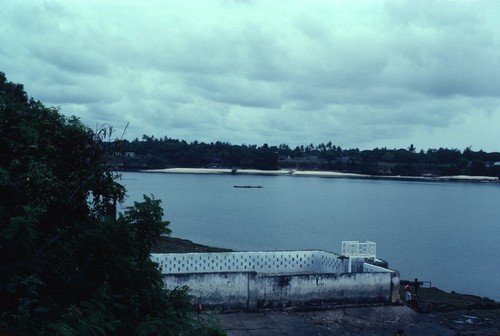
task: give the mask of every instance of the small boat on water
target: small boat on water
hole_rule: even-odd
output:
[[[234,188],[263,188],[263,186],[257,185],[233,185]]]

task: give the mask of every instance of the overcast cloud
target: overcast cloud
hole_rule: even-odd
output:
[[[405,148],[412,144],[418,149],[445,147],[463,149],[470,145],[473,150],[500,151],[500,1],[471,1],[390,1],[239,0],[117,1],[20,0],[4,2],[0,11],[0,69],[10,81],[23,83],[28,94],[50,106],[59,106],[64,114],[78,116],[88,127],[109,123],[121,132],[127,123],[126,138],[131,140],[144,134],[193,141],[222,141],[238,144],[277,145],[285,142],[291,146],[332,142],[345,148],[371,149],[376,147]]]

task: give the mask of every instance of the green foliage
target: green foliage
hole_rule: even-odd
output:
[[[126,220],[134,227],[134,231],[136,238],[140,245],[142,258],[148,258],[153,245],[159,236],[163,234],[170,234],[171,230],[168,228],[169,222],[162,220],[163,216],[163,210],[160,206],[161,200],[154,200],[154,196],[150,197],[144,195],[144,202],[134,202],[134,206],[128,208],[125,212],[126,218],[121,217],[120,220]]]
[[[116,182],[118,176],[109,170],[104,150],[115,150],[102,144],[112,129],[103,129],[96,134],[83,125],[78,119],[63,117],[57,109],[46,107],[41,103],[28,98],[21,85],[8,82],[4,74],[0,72],[0,334],[31,335],[166,335],[190,334],[200,326],[189,316],[190,306],[187,287],[172,291],[164,290],[160,272],[149,257],[150,247],[160,235],[170,233],[159,200],[146,196],[117,217],[113,211],[115,204],[123,199],[126,190]]]

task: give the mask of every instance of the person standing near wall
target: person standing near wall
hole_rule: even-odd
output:
[[[412,294],[410,288],[409,284],[408,286],[407,284],[405,287],[405,300],[408,305],[410,305],[412,300]]]

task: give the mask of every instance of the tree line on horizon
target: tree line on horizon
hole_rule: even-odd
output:
[[[430,175],[443,176],[447,175],[500,176],[500,152],[473,151],[469,146],[465,150],[442,148],[417,151],[413,144],[401,149],[375,148],[371,150],[347,149],[334,145],[331,141],[317,145],[312,144],[297,146],[293,149],[285,143],[276,146],[262,145],[235,145],[220,141],[208,143],[195,141],[189,143],[185,141],[166,137],[158,138],[144,134],[141,139],[117,141],[121,150],[110,155],[109,160],[118,170],[126,170],[183,167],[190,168],[260,169],[264,170],[287,169],[337,171],[376,175],[396,175],[415,176]]]

